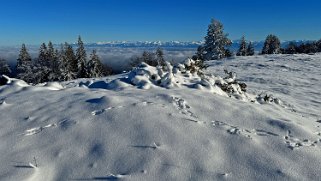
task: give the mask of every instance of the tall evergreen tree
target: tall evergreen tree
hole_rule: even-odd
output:
[[[65,75],[64,76],[66,80],[71,80],[77,78],[78,70],[78,62],[74,53],[72,46],[67,43],[65,43],[64,51],[65,55],[64,56],[64,60],[66,64],[65,66],[66,66],[67,74]]]
[[[276,36],[271,34],[269,35],[268,35],[264,43],[263,49],[262,50],[262,54],[277,54],[281,53],[281,47],[279,38]]]
[[[0,76],[3,75],[5,75],[10,76],[12,72],[11,71],[10,67],[5,59],[0,58]]]
[[[66,58],[65,51],[66,43],[65,45],[61,44],[60,46],[60,50],[58,55],[59,69],[59,80],[68,80],[68,72],[69,72],[67,68],[68,68],[68,62]]]
[[[55,49],[51,41],[49,41],[47,48],[47,58],[49,62],[50,73],[49,76],[49,81],[55,81],[59,80],[60,75],[59,62],[59,51]]]
[[[238,51],[236,55],[239,56],[246,56],[247,54],[247,48],[246,41],[244,36],[243,35],[240,42],[240,46]]]
[[[48,54],[47,47],[45,43],[42,43],[39,49],[38,59],[37,60],[37,64],[39,64],[41,66],[47,66],[49,65],[48,60]]]
[[[78,38],[78,47],[76,51],[77,66],[78,68],[77,76],[78,78],[82,78],[86,77],[86,71],[87,57],[86,52],[85,50],[83,40],[82,42],[80,35]]]
[[[32,82],[32,61],[31,57],[28,52],[26,47],[23,43],[20,51],[19,56],[17,60],[16,71],[17,69],[17,78],[24,80],[28,82]]]
[[[208,28],[207,35],[205,38],[205,43],[203,48],[204,59],[206,60],[219,59],[226,57],[226,47],[230,45],[231,44],[231,40],[227,38],[228,34],[225,34],[223,30],[223,24],[218,21],[214,19],[213,18]]]
[[[49,81],[49,75],[51,71],[50,65],[50,61],[48,55],[48,51],[47,47],[45,43],[42,43],[39,49],[38,59],[37,59],[33,68],[34,68],[34,78],[33,83],[38,83],[45,82]]]
[[[247,55],[249,56],[253,56],[255,54],[254,47],[251,41],[250,41],[247,48]]]
[[[92,55],[91,53],[90,58],[88,62],[89,77],[101,77],[105,75],[105,70],[104,66],[101,62],[98,55],[97,56],[96,50],[93,50]]]

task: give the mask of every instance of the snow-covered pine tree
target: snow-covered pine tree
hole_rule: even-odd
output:
[[[65,45],[61,44],[60,46],[60,50],[58,54],[59,70],[59,80],[64,80],[62,81],[68,80],[68,72],[69,72],[67,68],[68,68],[68,64],[65,54]]]
[[[47,47],[45,43],[42,43],[39,49],[38,59],[37,60],[36,64],[39,64],[41,66],[48,66],[49,62],[48,64],[48,56]]]
[[[0,76],[3,75],[9,76],[11,75],[11,71],[10,67],[5,59],[0,58]]]
[[[208,27],[207,35],[205,38],[205,43],[203,47],[203,51],[204,57],[205,60],[220,59],[226,57],[226,50],[225,48],[231,44],[231,40],[227,38],[228,34],[225,34],[223,30],[223,24],[218,21],[214,19],[212,19],[211,23]]]
[[[49,81],[49,75],[51,71],[50,68],[50,62],[48,58],[48,51],[47,47],[45,43],[42,43],[39,49],[39,52],[38,57],[33,68],[34,76],[34,77],[33,83],[38,83],[45,82]]]
[[[144,62],[151,66],[152,66],[156,67],[158,64],[156,59],[155,58],[155,54],[152,52],[144,51],[142,55],[142,62]]]
[[[161,48],[157,48],[156,53],[155,52],[156,56],[156,57],[158,65],[159,66],[166,66],[166,63],[164,57],[164,53],[162,49]]]
[[[47,58],[49,62],[50,73],[48,78],[50,82],[51,81],[55,81],[59,80],[60,75],[59,66],[59,61],[58,57],[59,55],[59,51],[55,49],[51,41],[49,41],[47,48]]]
[[[97,56],[96,50],[93,50],[92,55],[91,53],[90,58],[87,65],[89,72],[89,77],[101,77],[105,75],[105,70],[104,66],[101,62],[98,55]]]
[[[247,54],[247,47],[246,43],[245,36],[242,36],[240,43],[240,46],[236,55],[239,56],[246,56]]]
[[[30,55],[29,54],[25,45],[26,44],[22,44],[21,50],[20,51],[19,56],[17,60],[16,70],[17,72],[17,78],[24,80],[27,82],[32,82],[33,80],[32,64],[32,60]]]
[[[84,44],[80,36],[78,38],[78,47],[76,51],[77,66],[78,68],[77,76],[78,78],[82,78],[86,77],[87,74],[86,71],[87,57],[86,52],[84,46]]]
[[[279,38],[276,36],[271,34],[267,36],[265,41],[264,44],[262,51],[262,54],[277,54],[281,53],[281,47]]]
[[[249,56],[253,56],[255,53],[254,47],[251,41],[250,41],[247,48],[247,55]]]
[[[68,80],[76,79],[77,78],[78,70],[78,62],[73,49],[72,46],[67,43],[65,43],[64,52],[65,53],[64,60],[66,64],[65,66],[66,66],[67,74],[65,75],[65,79]]]

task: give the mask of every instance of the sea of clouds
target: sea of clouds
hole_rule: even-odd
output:
[[[157,48],[143,47],[133,47],[129,48],[117,47],[104,47],[98,46],[100,47],[86,47],[87,52],[87,56],[89,57],[93,49],[96,49],[98,54],[101,59],[103,63],[109,66],[113,69],[115,73],[119,73],[123,71],[127,71],[131,69],[129,65],[132,57],[141,55],[145,51],[155,51]],[[177,47],[173,48],[171,47],[167,48],[163,48],[166,60],[171,61],[177,62],[181,62],[192,56],[196,52],[196,48],[187,48],[183,47],[181,48]],[[10,66],[14,67],[16,63],[19,53],[21,46],[2,46],[0,49],[0,57],[5,59],[9,62]],[[36,58],[38,55],[39,46],[27,46],[28,50],[32,58]]]

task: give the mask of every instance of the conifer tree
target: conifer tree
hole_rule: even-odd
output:
[[[10,67],[6,61],[5,59],[0,58],[0,77],[1,75],[5,75],[9,76],[11,75],[11,71]]]
[[[16,71],[17,69],[17,78],[24,80],[27,82],[32,82],[32,61],[31,57],[28,52],[26,47],[23,43],[20,51],[19,56],[17,60]]]
[[[151,66],[152,66],[156,67],[158,64],[157,60],[155,60],[155,54],[152,52],[144,51],[142,55],[142,62],[144,62]]]
[[[71,80],[77,78],[78,70],[78,63],[75,55],[72,46],[67,43],[65,43],[64,52],[65,53],[64,58],[66,69],[68,71],[64,73],[66,73],[64,77],[65,77],[66,80]]]
[[[246,56],[247,54],[247,47],[245,38],[244,35],[241,39],[240,46],[238,51],[236,55],[239,56]]]
[[[90,60],[88,62],[89,77],[101,77],[105,75],[105,70],[104,66],[101,62],[96,52],[96,50],[93,50],[92,54],[90,56]]]
[[[262,50],[262,54],[277,54],[281,53],[281,48],[280,41],[277,36],[271,34],[269,35],[268,35],[264,43],[263,49]]]
[[[47,47],[45,43],[44,43],[40,45],[39,51],[38,58],[35,63],[34,68],[33,66],[34,77],[32,82],[34,83],[38,83],[45,82],[49,81],[49,75],[51,71],[50,66],[50,62],[48,56],[48,51]]]
[[[39,66],[48,66],[48,56],[47,47],[45,43],[42,43],[39,49],[39,53],[37,61],[37,64],[39,64]]]
[[[68,68],[68,62],[66,58],[65,51],[65,47],[66,45],[61,44],[60,46],[60,50],[58,55],[59,69],[59,80],[68,80],[68,72],[69,72],[67,68]]]
[[[225,34],[223,30],[223,24],[218,21],[214,19],[212,19],[211,23],[208,27],[207,35],[205,38],[205,43],[203,48],[204,59],[206,60],[219,59],[226,57],[226,47],[230,45],[232,41],[227,38],[228,34]]]
[[[161,48],[157,48],[156,53],[155,52],[156,56],[156,57],[158,65],[159,66],[165,66],[166,65],[164,57],[164,53],[162,49]]]
[[[49,77],[49,81],[55,81],[59,80],[60,75],[59,64],[59,60],[58,55],[59,57],[59,51],[56,49],[54,47],[51,41],[49,41],[47,48],[47,58],[49,62],[49,66],[50,72]]]
[[[251,41],[250,41],[247,48],[247,55],[249,56],[253,56],[255,54],[254,47]]]
[[[78,70],[77,75],[78,78],[82,78],[86,77],[86,71],[87,57],[86,52],[85,50],[83,40],[82,42],[80,35],[78,38],[78,47],[76,51],[77,66]]]

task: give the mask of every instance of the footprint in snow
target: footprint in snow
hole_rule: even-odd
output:
[[[24,134],[22,135],[26,136],[29,136],[34,135],[39,133],[45,129],[52,127],[54,127],[57,125],[55,124],[51,124],[47,125],[43,127],[37,127],[26,130]]]
[[[250,130],[242,128],[241,128],[238,126],[231,125],[220,121],[212,121],[212,125],[215,127],[219,127],[225,129],[229,134],[238,135],[239,135],[252,139],[252,137],[256,135],[259,136],[279,136],[279,135],[268,131],[257,129]]]
[[[286,136],[284,136],[285,142],[288,148],[290,148],[292,150],[297,149],[302,147],[306,147],[317,146],[315,145],[319,142],[317,141],[311,141],[307,139],[304,139],[302,140],[293,136],[290,130],[289,129]]]
[[[190,110],[191,107],[188,105],[184,99],[177,97],[172,97],[172,102],[176,108],[177,109],[179,110],[181,114],[187,115],[194,118],[197,118],[197,116],[191,111]]]
[[[27,136],[31,136],[39,133],[46,129],[55,127],[59,126],[63,129],[68,129],[71,125],[76,124],[76,121],[73,121],[65,119],[65,120],[60,121],[57,123],[49,124],[44,126],[36,127],[26,130],[22,135]]]
[[[130,105],[124,105],[114,106],[99,110],[92,111],[91,114],[95,116],[95,115],[99,115],[105,112],[106,111],[114,109],[119,109],[128,107],[133,106],[140,106],[155,105],[155,103],[147,101],[144,101],[140,102],[133,103]]]

